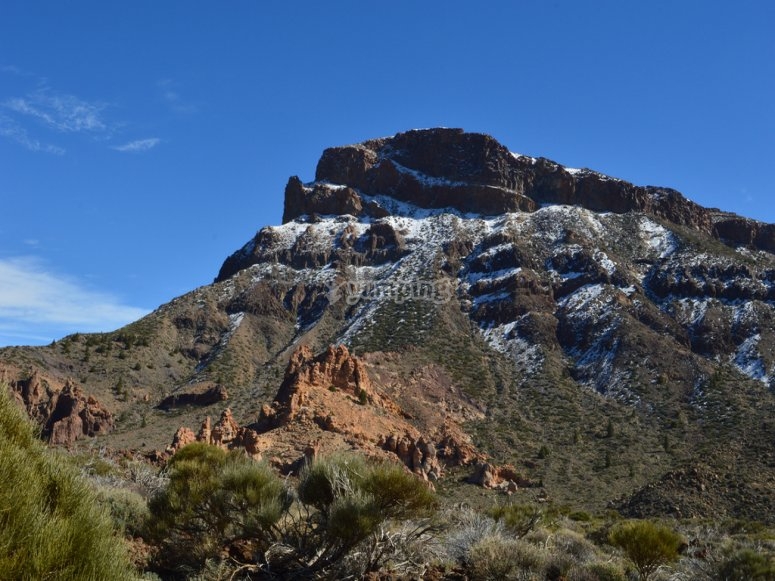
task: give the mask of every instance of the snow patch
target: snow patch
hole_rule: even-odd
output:
[[[533,165],[537,163],[537,158],[529,156],[514,152],[510,152],[511,156],[515,158],[516,159],[524,160],[528,160]]]
[[[597,251],[594,255],[594,259],[599,263],[609,276],[614,274],[616,270],[616,266],[614,262],[607,256],[605,252]]]
[[[587,310],[591,307],[590,303],[597,302],[604,290],[604,285],[599,283],[597,284],[589,284],[584,286],[567,296],[562,298],[557,305],[561,308],[576,310]]]
[[[479,272],[469,272],[466,278],[468,282],[472,284],[481,281],[495,282],[510,278],[518,274],[522,271],[522,267],[515,267],[513,268],[503,269],[495,271]]]
[[[665,258],[676,252],[678,245],[674,234],[659,224],[646,217],[642,217],[639,226],[642,240],[649,248],[658,253],[659,258]]]
[[[505,324],[480,327],[480,332],[488,344],[496,351],[505,355],[514,362],[518,369],[527,376],[534,375],[539,372],[543,364],[544,357],[539,346],[530,343],[521,338],[515,331],[518,321],[514,321]]]
[[[396,169],[401,173],[411,175],[415,180],[424,185],[430,187],[436,186],[457,187],[468,185],[465,182],[451,180],[428,175],[419,171],[404,166],[391,159],[391,162]]]
[[[744,374],[752,379],[760,381],[768,385],[770,383],[766,368],[758,349],[758,345],[761,340],[761,335],[757,333],[744,341],[738,348],[737,352],[733,358],[734,365]]]

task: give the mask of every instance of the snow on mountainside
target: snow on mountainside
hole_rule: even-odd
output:
[[[402,165],[395,145],[380,143],[382,155],[371,159],[376,178],[357,177],[362,168],[325,170],[351,177],[350,183],[334,183],[328,175],[310,184],[289,184],[285,210],[299,190],[306,199],[306,211],[281,226],[266,228],[225,263],[219,279],[249,266],[257,280],[270,280],[282,265],[282,275],[292,284],[325,286],[330,298],[349,288],[352,309],[337,340],[349,343],[372,327],[381,309],[414,284],[447,284],[449,298],[467,312],[490,347],[509,356],[526,379],[540,371],[547,349],[557,343],[579,382],[632,402],[639,400],[632,392],[632,364],[620,357],[624,336],[638,319],[653,317],[652,330],[704,357],[730,363],[748,376],[771,384],[775,376],[771,341],[764,348],[757,325],[741,325],[737,312],[744,308],[772,318],[775,283],[772,255],[757,249],[727,250],[723,256],[711,254],[686,239],[663,214],[676,213],[675,220],[702,231],[704,210],[698,210],[696,225],[683,212],[692,205],[673,191],[645,190],[650,199],[658,201],[671,196],[675,207],[657,207],[643,202],[643,211],[594,211],[579,204],[536,203],[530,211],[472,212],[470,200],[461,203],[458,190],[470,187],[458,167],[438,167],[444,160],[421,158],[417,166],[434,175]],[[482,169],[467,169],[479,178],[469,196],[487,198],[493,191],[477,189],[485,185],[520,198],[545,176],[519,177],[496,167],[495,178],[480,179],[493,165],[486,159]],[[616,195],[628,196],[634,187],[590,170],[567,169],[555,163],[508,152],[508,157],[533,168],[542,163],[552,175],[588,176],[602,183],[624,184],[622,192],[612,190],[608,203],[618,210]],[[548,316],[557,330],[549,347],[522,330],[538,312]],[[305,312],[296,329],[306,330],[315,324]],[[538,304],[525,300],[525,295],[542,297]],[[351,146],[360,155],[371,147]],[[383,177],[386,162],[393,173]],[[376,193],[381,184],[390,194]],[[515,205],[504,201],[507,211]]]

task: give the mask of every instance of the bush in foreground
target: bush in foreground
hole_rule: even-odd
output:
[[[227,452],[218,447],[195,442],[181,449],[168,463],[169,486],[150,500],[149,536],[160,548],[159,563],[160,569],[189,573],[201,569],[207,560],[218,557],[223,550],[241,541],[249,542],[251,550],[266,551],[279,533],[277,523],[290,504],[290,499],[282,482],[265,464],[255,462],[236,452]]]
[[[98,504],[90,488],[73,466],[53,451],[49,451],[36,437],[33,426],[11,396],[7,385],[0,383],[0,579],[56,579],[60,581],[90,581],[134,579],[122,540],[117,537],[107,514]]]
[[[204,444],[195,443],[185,447],[172,458],[168,466],[169,486],[151,500],[149,530],[160,550],[156,565],[158,570],[190,574],[208,569],[229,569],[223,558],[226,554],[236,573],[288,575],[294,578],[330,578],[357,577],[383,567],[399,555],[404,556],[429,532],[428,522],[422,519],[435,509],[435,497],[425,484],[398,465],[368,461],[358,456],[336,456],[315,461],[302,470],[297,490],[291,489],[264,464],[255,462],[244,455]]]

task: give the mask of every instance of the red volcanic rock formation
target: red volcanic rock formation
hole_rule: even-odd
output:
[[[42,426],[42,434],[52,444],[69,446],[79,439],[109,432],[114,428],[114,419],[112,413],[93,397],[85,394],[81,388],[69,379],[61,388],[55,387],[55,382],[41,376],[36,370],[29,377],[10,381],[11,388],[20,402],[26,409],[30,417]]]
[[[171,453],[196,440],[232,449],[244,449],[254,457],[273,452],[272,462],[285,471],[296,471],[303,463],[305,458],[342,448],[353,447],[371,455],[398,459],[412,472],[426,480],[437,480],[447,465],[468,465],[484,459],[457,424],[452,421],[442,421],[424,434],[409,421],[409,415],[372,383],[363,360],[351,354],[344,345],[330,347],[316,357],[306,345],[299,348],[291,355],[282,383],[272,404],[263,404],[259,419],[253,426],[239,427],[228,409],[224,411],[219,421],[212,427],[209,417],[205,419],[197,435],[187,428],[180,428],[167,451]]]

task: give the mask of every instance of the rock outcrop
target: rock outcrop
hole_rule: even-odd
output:
[[[94,398],[86,395],[73,382],[68,382],[61,391],[53,396],[51,402],[52,410],[44,425],[43,435],[48,435],[50,443],[56,445],[70,445],[80,438],[94,436],[111,431],[114,424],[112,414],[107,410]]]
[[[414,473],[424,478],[432,481],[438,479],[442,472],[442,464],[437,454],[436,446],[422,436],[416,439],[407,434],[398,436],[393,434],[386,438],[381,437],[376,444],[383,449],[394,454]]]
[[[217,446],[227,449],[242,449],[255,459],[260,459],[262,450],[266,448],[266,444],[261,438],[258,433],[248,427],[240,427],[234,419],[230,408],[226,408],[222,413],[218,421],[213,426],[209,415],[204,419],[198,433],[194,433],[189,427],[180,427],[176,432],[171,443],[165,451],[169,454],[173,454],[185,446],[195,442],[199,442]]]
[[[493,215],[516,211],[533,211],[543,203],[577,205],[594,211],[622,213],[638,211],[697,229],[733,243],[751,245],[770,251],[775,247],[775,232],[772,226],[703,208],[687,199],[675,190],[650,186],[642,187],[589,170],[568,169],[547,159],[515,155],[490,136],[465,132],[459,129],[430,129],[400,133],[391,138],[369,141],[356,145],[326,149],[317,166],[316,181],[348,187],[348,196],[354,199],[358,192],[369,195],[386,195],[425,208],[449,208],[464,212]],[[292,197],[286,200],[285,221],[311,212],[329,213],[333,207],[315,203],[316,195],[304,196],[305,207]]]
[[[366,398],[371,390],[371,383],[362,363],[358,358],[351,356],[345,345],[329,346],[326,352],[315,358],[309,348],[304,345],[295,351],[291,357],[282,383],[273,404],[277,409],[275,416],[286,421],[295,418],[301,408],[308,402],[310,389],[341,390],[355,398],[362,398],[361,393],[366,392]]]
[[[535,484],[519,475],[515,467],[510,465],[497,466],[488,462],[480,462],[475,465],[474,473],[468,478],[468,483],[477,484],[485,488],[492,489],[501,490],[510,494],[514,493],[520,488],[536,486]]]
[[[170,445],[166,451],[171,454],[173,454],[182,448],[197,441],[197,437],[191,429],[186,427],[180,427],[176,432]]]
[[[367,454],[400,461],[412,472],[424,480],[433,481],[439,478],[447,466],[462,466],[484,461],[486,457],[473,446],[465,433],[447,414],[441,414],[442,421],[424,433],[410,422],[410,416],[394,401],[373,384],[363,360],[351,354],[345,346],[337,344],[316,355],[306,346],[301,346],[291,355],[282,383],[273,402],[261,406],[258,420],[251,425],[239,427],[230,409],[225,410],[216,424],[212,425],[210,417],[206,417],[197,433],[186,427],[180,427],[166,453],[172,453],[193,442],[202,442],[230,449],[243,449],[255,459],[269,454],[270,461],[284,473],[297,472],[307,460],[338,449],[355,448]]]
[[[447,466],[467,465],[485,458],[469,441],[458,425],[446,421],[424,435],[409,421],[409,417],[398,404],[374,386],[361,359],[350,354],[344,345],[330,347],[318,356],[314,356],[310,349],[304,346],[297,349],[291,357],[284,380],[272,405],[263,407],[256,428],[259,432],[267,432],[290,423],[313,425],[325,432],[334,433],[354,442],[367,451],[381,450],[400,460],[410,470],[423,479],[436,480]]]
[[[52,444],[69,446],[79,439],[107,433],[113,430],[114,420],[112,413],[93,397],[84,393],[82,389],[69,379],[62,387],[57,387],[55,382],[44,377],[37,371],[33,371],[28,377],[11,380],[10,385],[20,403],[26,408],[29,416],[41,426],[43,437]]]

